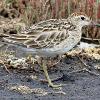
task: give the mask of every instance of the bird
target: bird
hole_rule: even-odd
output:
[[[15,34],[11,34],[7,35],[1,39],[5,42],[13,44],[17,46],[22,50],[26,52],[31,53],[34,55],[36,55],[43,58],[43,62],[41,66],[42,66],[45,76],[48,82],[48,85],[52,87],[52,88],[56,88],[61,87],[61,84],[54,84],[51,80],[48,73],[47,68],[47,63],[49,63],[45,60],[50,57],[54,57],[58,55],[62,55],[71,50],[80,42],[82,34],[82,27],[88,25],[90,25],[92,22],[92,20],[85,14],[81,12],[76,12],[69,15],[69,17],[65,19],[50,19],[38,22],[39,23],[34,24],[31,26],[23,30],[19,33]]]

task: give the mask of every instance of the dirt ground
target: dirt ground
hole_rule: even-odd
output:
[[[0,50],[3,49],[3,52],[0,51],[0,96],[0,100],[100,100],[100,46],[99,48],[85,49],[81,50],[81,51],[76,49],[71,52],[70,52],[65,56],[62,59],[59,63],[52,67],[49,67],[48,70],[50,77],[55,81],[52,81],[56,84],[63,84],[62,88],[57,90],[53,89],[50,86],[49,88],[45,80],[44,74],[40,66],[36,64],[32,64],[26,63],[24,58],[22,59],[21,57],[26,57],[25,52],[21,52],[16,53],[17,57],[19,57],[18,59],[10,59],[13,57],[8,54],[5,53],[6,48],[2,48],[2,45],[0,42]],[[14,20],[10,20],[0,17],[0,34],[3,34],[4,36],[4,32],[10,34],[16,33],[16,30],[13,29],[19,29],[19,26],[24,26],[23,24],[17,23],[18,19]],[[83,69],[84,68],[88,68],[91,73],[85,71],[75,72],[75,71]],[[12,66],[9,62],[8,59],[12,60]],[[19,51],[19,49],[17,48],[11,48],[13,49]],[[16,65],[20,62],[22,63],[20,65]],[[6,59],[6,60],[4,59],[5,57]]]
[[[36,64],[35,63],[34,68],[26,68],[28,69],[22,68],[13,68],[13,66],[9,68],[8,69],[10,73],[8,73],[4,66],[1,63],[0,72],[0,100],[100,100],[100,75],[98,75],[99,74],[100,74],[99,68],[100,70],[100,48],[93,48],[95,49],[84,50],[79,53],[81,51],[75,50],[74,50],[66,55],[62,59],[58,64],[54,66],[49,68],[48,71],[51,78],[51,79],[55,79],[54,83],[57,84],[63,84],[62,88],[57,90],[53,89],[50,87],[48,87],[47,83],[44,81],[40,81],[43,79],[45,79],[43,72],[40,67]],[[72,72],[75,71],[80,70],[85,67],[86,67],[81,61],[83,57],[83,59],[84,63],[88,65],[87,66],[91,72],[91,74],[85,71],[77,72]],[[97,74],[97,75],[92,74],[95,73]],[[81,59],[81,60],[79,59],[80,57]]]

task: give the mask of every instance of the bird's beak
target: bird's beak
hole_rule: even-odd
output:
[[[90,25],[95,26],[96,26],[100,27],[100,24],[94,21],[91,21]]]

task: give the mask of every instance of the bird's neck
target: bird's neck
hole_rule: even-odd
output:
[[[82,32],[82,26],[78,25],[76,26],[79,31]]]
[[[81,39],[82,33],[82,27],[76,27],[74,31],[73,29],[73,33],[71,35],[74,37],[80,37]]]
[[[71,18],[68,18],[67,21],[74,26],[76,26],[77,30],[79,30],[81,33],[82,29],[83,26],[75,23],[75,25]]]

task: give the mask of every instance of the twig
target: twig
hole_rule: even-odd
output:
[[[98,76],[100,75],[96,73],[88,70],[87,68],[83,68],[83,69],[70,72],[69,74],[80,72],[86,71],[87,72],[91,74],[92,75]]]
[[[84,66],[88,68],[90,68],[92,67],[88,65],[78,56],[79,59]]]
[[[9,74],[10,74],[10,72],[4,63],[4,67]]]
[[[88,65],[78,56],[77,56],[81,62],[85,67],[88,67],[86,68],[82,68],[84,69],[74,71],[69,73],[70,74],[74,73],[79,72],[85,71],[93,75],[98,76],[100,75],[96,73],[89,70],[90,69],[87,69],[92,67]]]
[[[6,66],[3,61],[0,60],[0,65],[1,63],[9,74],[10,72]]]

